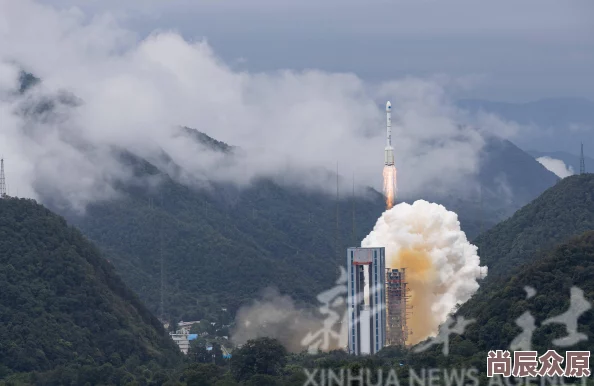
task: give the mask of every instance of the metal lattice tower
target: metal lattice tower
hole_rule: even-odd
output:
[[[3,158],[1,159],[0,160],[0,198],[2,198],[6,196],[6,185],[4,169],[4,162]]]
[[[404,268],[400,269],[394,269],[386,268],[386,346],[399,346],[404,347],[411,333],[407,326],[407,319],[411,314],[412,306],[407,304],[411,297],[407,293],[406,271]]]
[[[341,254],[340,245],[340,238],[339,215],[339,211],[340,207],[339,202],[339,182],[338,167],[338,163],[337,161],[336,168],[336,242],[335,246],[336,250],[336,254],[337,258],[340,258]]]
[[[585,174],[585,162],[583,148],[583,142],[581,145],[580,163],[580,174]]]
[[[165,321],[165,306],[164,302],[165,288],[165,266],[163,250],[163,233],[162,229],[163,227],[160,220],[158,225],[159,229],[159,246],[160,268],[160,311],[161,319]],[[163,198],[161,193],[160,195],[161,207],[163,207]]]
[[[355,187],[354,172],[353,175],[353,181],[352,202],[352,245],[357,245],[356,230],[355,225],[356,227],[355,218]]]

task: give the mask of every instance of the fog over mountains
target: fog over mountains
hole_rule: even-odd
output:
[[[586,155],[594,155],[594,102],[584,98],[548,98],[525,103],[515,103],[497,102],[485,100],[460,100],[457,105],[474,112],[481,112],[495,114],[505,120],[515,122],[523,127],[515,133],[514,142],[523,149],[547,153],[562,152],[579,155],[580,143],[584,142],[584,150]],[[575,170],[579,170],[579,161],[578,166]],[[569,162],[573,166],[575,162]]]

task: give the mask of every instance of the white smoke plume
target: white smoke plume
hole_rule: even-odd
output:
[[[481,267],[476,245],[470,244],[461,228],[456,213],[449,211],[441,205],[420,200],[411,204],[401,203],[386,211],[378,220],[373,230],[360,244],[364,247],[386,247],[386,266],[390,268],[405,268],[409,291],[413,308],[408,326],[414,333],[409,339],[409,343],[414,344],[436,334],[440,324],[445,321],[456,305],[465,303],[480,288],[477,280],[486,275],[486,267]]]
[[[444,206],[418,199],[411,205],[403,202],[384,212],[369,235],[360,244],[364,247],[386,247],[387,268],[405,268],[410,298],[409,304],[413,306],[412,314],[407,323],[413,334],[407,343],[414,344],[436,334],[439,326],[457,306],[466,302],[479,288],[478,280],[487,276],[487,267],[481,267],[476,247],[469,242],[460,227],[456,213],[447,210]],[[236,318],[236,327],[231,337],[237,344],[262,336],[278,338],[289,350],[297,352],[308,348],[303,346],[304,337],[319,330],[327,320],[319,313],[303,307],[298,307],[290,297],[268,289],[260,299],[240,309]],[[348,341],[345,335],[338,339],[329,339],[327,350],[342,348],[339,343]],[[343,307],[335,310],[341,321],[346,311]],[[336,334],[346,334],[339,326],[331,326]]]
[[[388,97],[393,101],[395,153],[403,193],[421,192],[430,181],[446,186],[459,184],[476,172],[483,138],[470,124],[481,123],[454,107],[449,94],[458,87],[455,78],[405,79],[374,86],[368,85],[353,74],[285,70],[271,73],[248,73],[234,70],[221,60],[205,40],[188,41],[174,31],[158,31],[141,40],[123,26],[114,15],[86,15],[78,9],[59,10],[31,0],[0,0],[0,151],[5,157],[7,180],[13,193],[38,199],[40,189],[62,196],[80,206],[90,201],[114,197],[113,181],[129,178],[129,173],[109,151],[116,146],[148,159],[156,159],[162,148],[181,167],[186,178],[230,181],[239,184],[248,184],[254,177],[282,175],[302,186],[329,187],[313,170],[332,169],[339,162],[341,174],[356,173],[357,183],[381,190],[385,118],[382,107]],[[241,147],[243,156],[238,162],[222,163],[219,155],[182,136],[174,136],[177,125],[194,128],[229,144]],[[23,68],[43,81],[24,96],[16,93],[18,70]],[[71,102],[57,104],[53,114],[42,114],[35,119],[21,112],[43,101],[65,99]],[[479,125],[484,130],[501,130],[500,123],[490,119]]]
[[[323,324],[323,317],[309,309],[297,306],[290,296],[282,295],[275,289],[268,288],[263,293],[260,299],[255,300],[250,304],[243,307],[236,313],[235,327],[231,334],[232,341],[236,344],[243,344],[249,340],[261,337],[269,337],[277,339],[291,352],[301,352],[308,348],[303,345],[303,338],[309,333],[317,331]],[[339,340],[330,341],[330,349],[337,349]]]
[[[564,178],[575,174],[572,166],[567,166],[564,161],[546,156],[535,159],[540,163],[547,169],[559,177]]]

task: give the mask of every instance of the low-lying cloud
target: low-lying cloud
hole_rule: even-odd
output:
[[[572,166],[567,166],[564,161],[546,156],[535,159],[540,163],[547,169],[559,177],[564,178],[575,174]]]
[[[492,117],[470,116],[450,102],[448,91],[456,82],[443,77],[428,80],[408,78],[377,85],[366,84],[354,74],[288,70],[269,73],[247,73],[233,70],[216,55],[205,39],[189,42],[173,31],[158,31],[140,41],[108,14],[89,19],[79,10],[60,11],[29,0],[17,1],[0,0],[0,121],[0,151],[6,159],[7,179],[12,194],[37,198],[56,195],[81,208],[89,201],[115,197],[114,181],[130,179],[130,172],[113,157],[113,148],[126,149],[141,157],[156,160],[163,150],[183,169],[186,177],[248,184],[254,177],[284,175],[299,185],[322,187],[326,184],[314,170],[334,170],[338,162],[340,172],[350,176],[354,171],[357,183],[381,188],[385,129],[384,102],[392,99],[395,155],[401,194],[413,194],[435,186],[454,186],[475,174],[483,141],[480,131],[499,132],[506,123]],[[220,155],[177,133],[180,125],[193,128],[242,149],[242,156],[234,162],[223,162]],[[41,77],[42,82],[23,95],[16,93],[20,68]],[[51,112],[31,113],[31,107],[59,99]]]

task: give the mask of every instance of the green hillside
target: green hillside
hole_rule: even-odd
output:
[[[413,355],[410,359],[411,365],[420,366],[476,366],[485,376],[487,352],[492,349],[507,349],[522,330],[514,321],[528,310],[534,318],[537,328],[534,333],[532,341],[532,348],[542,354],[549,349],[555,349],[562,354],[567,350],[591,350],[594,336],[594,309],[591,308],[579,316],[577,331],[584,334],[588,339],[566,347],[555,346],[551,341],[568,335],[564,325],[555,323],[542,325],[543,320],[565,313],[569,309],[571,288],[575,286],[582,290],[584,298],[594,307],[594,231],[589,231],[562,244],[550,251],[538,253],[533,262],[523,267],[511,277],[496,279],[496,285],[489,286],[489,290],[480,292],[459,308],[455,316],[463,316],[467,319],[475,318],[475,322],[469,325],[462,336],[451,334],[450,339],[449,356],[443,356],[441,346],[433,348],[423,353]],[[533,297],[528,298],[524,286],[531,286],[536,292]]]
[[[32,379],[48,385],[79,384],[102,382],[106,384],[114,384],[127,379],[151,379],[181,361],[179,351],[167,335],[159,321],[145,308],[136,295],[126,287],[113,268],[101,255],[98,250],[83,237],[79,231],[67,225],[64,219],[31,200],[5,198],[0,200],[0,341],[0,379],[18,373],[38,374]]]
[[[136,291],[151,311],[165,318],[200,319],[206,315],[218,316],[221,308],[235,309],[267,286],[275,286],[298,301],[316,304],[316,294],[334,284],[347,246],[355,244],[367,236],[384,209],[381,193],[370,190],[368,196],[350,199],[350,192],[341,192],[338,204],[334,195],[285,186],[269,179],[259,179],[241,191],[232,185],[207,181],[192,181],[203,187],[189,187],[180,183],[180,169],[164,151],[153,165],[123,149],[112,149],[123,168],[133,168],[136,179],[115,185],[123,199],[91,204],[85,216],[67,212],[67,200],[57,196],[51,186],[36,185],[38,195],[46,205],[63,215],[106,253],[127,285]],[[557,178],[536,161],[509,142],[490,137],[481,157],[479,179],[482,188],[480,195],[462,186],[462,191],[434,197],[408,197],[399,199],[410,202],[420,198],[428,198],[458,213],[462,228],[470,239],[502,220],[556,182]],[[32,95],[20,110],[22,117],[33,121],[50,116],[57,105],[62,112],[78,108],[72,96],[39,97]],[[187,138],[232,157],[242,150],[216,140],[196,130],[184,128],[182,132]],[[23,74],[21,92],[26,93],[40,81],[28,74]],[[161,182],[155,190],[145,183],[150,175]],[[77,141],[75,145],[82,152],[94,146]],[[327,172],[329,186],[334,187],[336,175]]]
[[[332,286],[337,277],[345,248],[367,234],[383,210],[383,201],[379,195],[369,199],[359,198],[355,204],[356,236],[352,235],[352,201],[346,198],[338,203],[339,225],[338,249],[336,238],[336,199],[330,195],[283,187],[268,180],[255,181],[252,186],[241,190],[231,185],[213,183],[210,190],[198,190],[187,187],[162,174],[163,182],[156,191],[128,186],[122,188],[126,195],[120,200],[89,205],[84,216],[68,214],[68,219],[106,252],[122,277],[154,311],[160,314],[161,276],[161,260],[164,274],[164,318],[173,316],[188,320],[200,319],[208,314],[217,314],[222,306],[232,311],[267,287],[272,286],[300,301],[312,303],[319,292]]]
[[[504,221],[478,237],[474,242],[478,246],[482,264],[486,264],[489,268],[489,282],[494,276],[507,275],[520,265],[539,257],[534,253],[542,249],[547,249],[556,244],[562,242],[587,230],[594,230],[594,173],[567,177],[545,192],[532,202],[516,212],[512,217]]]
[[[126,152],[121,152],[121,163],[133,168],[137,176],[160,175],[162,183],[155,191],[137,186],[123,185],[118,188],[126,194],[122,200],[91,204],[85,216],[65,213],[68,219],[107,252],[122,277],[157,314],[168,320],[173,317],[189,321],[219,314],[221,307],[229,308],[232,312],[267,286],[272,286],[300,301],[315,305],[317,293],[330,287],[337,276],[345,248],[365,238],[385,208],[381,194],[370,190],[367,197],[351,198],[349,192],[342,192],[338,203],[333,195],[280,185],[268,179],[255,180],[249,187],[240,189],[230,184],[210,182],[210,189],[191,188],[183,185],[151,164]],[[505,166],[496,165],[498,159],[519,157],[532,162],[535,169],[529,182],[541,180],[541,185],[523,185],[518,178],[508,178],[521,193],[514,202],[494,201],[497,196],[497,185],[485,183],[483,202],[467,198],[439,196],[431,199],[457,212],[463,228],[470,238],[504,218],[546,187],[555,183],[556,178],[530,157],[514,146],[491,138],[489,149],[502,152],[499,158],[494,154],[484,157],[482,163],[486,170],[505,174]],[[191,129],[184,129],[197,141],[232,156],[233,148]],[[164,274],[163,299],[161,304],[161,260]],[[334,184],[335,176],[329,173],[328,184]],[[355,223],[353,236],[353,206]],[[337,236],[337,210],[339,227]]]
[[[388,372],[395,371],[400,385],[419,384],[449,385],[468,384],[490,385],[495,384],[521,384],[511,380],[491,383],[486,376],[486,358],[489,350],[510,350],[510,345],[523,330],[516,324],[516,319],[528,311],[534,317],[536,328],[531,340],[531,348],[541,355],[549,349],[555,349],[563,356],[566,350],[590,351],[594,335],[594,308],[588,309],[578,315],[577,331],[588,338],[570,346],[554,346],[554,340],[568,336],[568,332],[563,324],[553,323],[543,324],[545,320],[561,315],[569,310],[572,287],[582,289],[584,299],[594,306],[594,231],[589,231],[545,252],[540,253],[534,261],[518,270],[512,277],[495,279],[494,285],[476,295],[458,309],[452,316],[475,320],[466,327],[462,335],[450,333],[447,355],[443,353],[444,346],[439,342],[422,352],[396,347],[386,347],[376,355],[363,357],[351,356],[342,351],[316,354],[287,354],[280,344],[267,338],[258,339],[235,351],[229,365],[220,366],[195,363],[188,366],[181,375],[181,380],[200,380],[202,385],[251,385],[296,386],[306,384],[308,378],[302,369],[306,368],[318,384],[322,384],[320,368],[325,370],[324,377],[328,377],[327,370],[333,370],[335,374],[350,371],[357,375],[360,369],[368,369],[371,376],[368,385],[387,384]],[[476,369],[475,380],[461,374],[462,369]],[[526,286],[532,287],[535,292],[531,298],[527,298]],[[429,384],[428,369],[442,369],[432,376]],[[454,372],[461,375],[456,382],[451,376]],[[562,383],[551,384],[572,384],[572,380],[567,379]],[[543,384],[532,380],[532,384]],[[379,379],[378,372],[384,375]]]
[[[538,162],[530,155],[519,148],[510,141],[494,137],[488,137],[481,154],[481,164],[479,175],[483,193],[484,206],[497,208],[505,213],[505,217],[512,215],[515,211],[527,204],[547,189],[555,185],[560,179]]]

